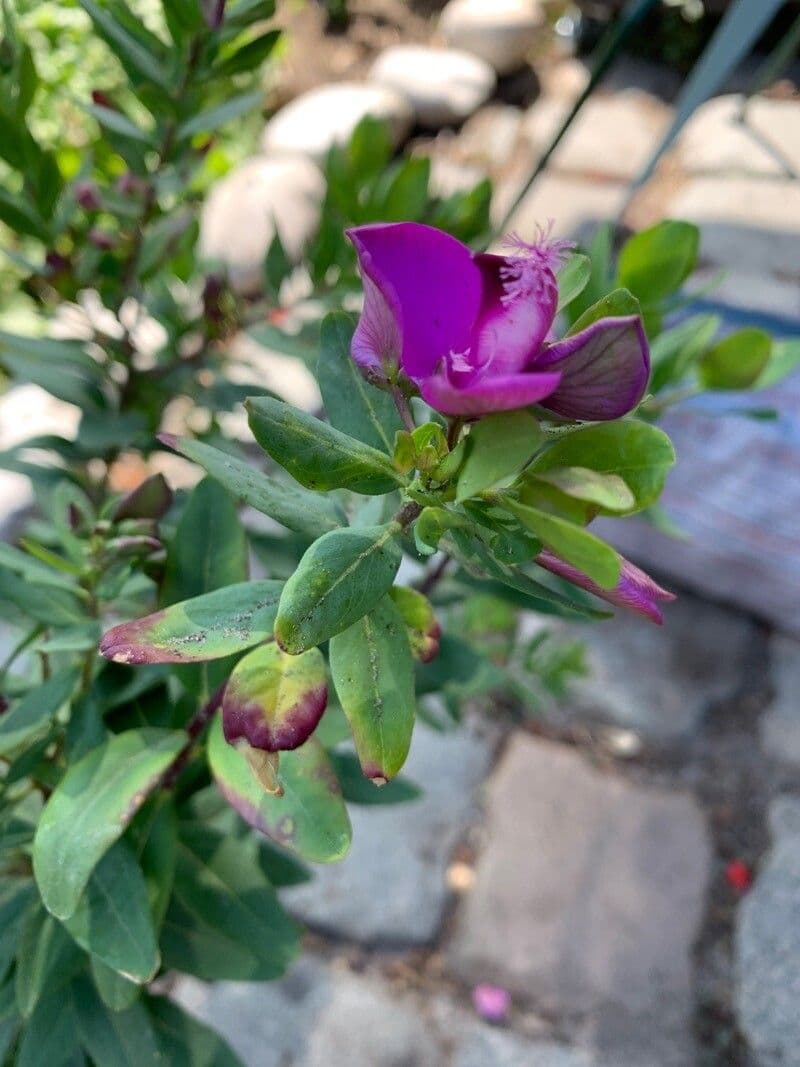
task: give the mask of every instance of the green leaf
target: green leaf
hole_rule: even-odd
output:
[[[420,798],[423,794],[423,790],[406,778],[398,777],[377,789],[375,783],[364,777],[358,760],[353,754],[333,752],[331,758],[346,802],[370,806],[406,803]]]
[[[212,66],[212,73],[215,77],[228,78],[236,74],[253,71],[258,67],[270,56],[281,36],[281,31],[273,29],[266,32],[248,42],[234,52]]]
[[[95,987],[104,1004],[114,1012],[123,1011],[131,1006],[140,996],[140,985],[126,978],[93,956],[90,961],[91,972]]]
[[[15,1063],[15,1067],[73,1067],[82,1067],[85,1063],[79,1043],[74,1001],[70,986],[66,983],[48,985],[23,1032]]]
[[[571,336],[585,329],[596,322],[609,317],[624,317],[641,314],[641,309],[638,299],[627,289],[621,288],[615,290],[603,297],[584,312],[574,323],[566,335]]]
[[[767,388],[780,382],[800,365],[800,340],[774,341],[769,362],[756,383],[757,388]]]
[[[519,471],[531,458],[543,442],[544,436],[536,419],[527,412],[520,410],[488,416],[478,421],[471,429],[468,440],[468,454],[457,482],[457,500],[463,501],[497,485]]]
[[[144,1005],[140,1002],[119,1011],[109,1010],[87,978],[81,976],[74,980],[70,990],[73,1001],[79,1040],[95,1067],[140,1067],[144,1064],[157,1064],[161,1062],[156,1036]]]
[[[632,292],[645,304],[654,304],[678,290],[696,266],[700,237],[698,227],[686,222],[666,220],[650,228],[637,233],[626,242],[620,253],[618,265],[618,283]]]
[[[431,166],[430,159],[426,157],[412,157],[403,160],[396,173],[391,174],[385,193],[375,199],[379,202],[374,205],[374,217],[378,217],[387,222],[410,220],[422,220],[430,201],[429,188]]]
[[[177,134],[178,141],[188,139],[197,134],[209,133],[224,125],[249,113],[262,104],[264,98],[263,93],[261,89],[232,97],[219,104],[204,110],[179,126]]]
[[[389,589],[399,568],[402,554],[397,538],[400,531],[399,523],[390,523],[385,525],[335,531],[320,538],[306,551],[293,575],[287,581],[281,596],[275,627],[275,637],[281,647],[291,654],[297,654],[319,644],[345,629],[373,608]]]
[[[31,878],[20,876],[10,876],[0,879],[0,983],[2,983],[15,956],[22,931],[22,919],[25,912],[29,910],[37,896],[35,884]]]
[[[393,455],[395,434],[403,429],[402,421],[390,394],[369,384],[361,374],[350,350],[354,326],[353,320],[345,313],[333,313],[324,318],[321,329],[321,352],[317,372],[317,376],[326,413],[333,426],[366,444]]]
[[[34,841],[33,858],[34,871],[43,901],[50,912],[64,921],[74,914],[92,872],[102,857],[121,835],[167,768],[184,746],[187,737],[182,732],[143,728],[116,735],[69,768],[45,806]]]
[[[274,478],[254,469],[243,461],[202,442],[186,438],[177,438],[170,435],[162,435],[161,440],[204,469],[227,488],[236,498],[270,517],[290,530],[315,538],[345,524],[346,520],[333,500],[294,486],[282,484]]]
[[[593,505],[607,513],[629,512],[635,507],[636,499],[622,478],[615,474],[600,473],[584,467],[574,467],[555,468],[539,473],[537,478],[556,488],[568,496]]]
[[[417,590],[406,586],[393,586],[389,594],[406,627],[412,654],[415,659],[427,662],[434,658],[438,651],[441,633],[440,627],[431,604],[425,595]]]
[[[712,341],[721,324],[721,317],[714,315],[696,315],[661,333],[651,344],[651,362],[652,370],[649,388],[651,392],[656,394],[666,386],[680,382]]]
[[[75,911],[64,924],[73,939],[85,950],[116,971],[138,982],[148,981],[155,975],[160,962],[149,905],[147,888],[143,874],[129,845],[119,840],[106,853],[94,869]]]
[[[86,104],[85,109],[103,128],[124,137],[139,143],[150,149],[155,148],[155,144],[151,131],[144,130],[118,109],[94,104]]]
[[[558,306],[556,310],[560,311],[578,297],[586,288],[590,281],[592,270],[592,265],[589,257],[579,254],[572,254],[557,275],[558,287]]]
[[[152,54],[126,27],[120,23],[106,7],[102,7],[93,0],[77,0],[92,20],[99,34],[104,38],[127,69],[162,88],[168,88],[169,84],[167,72],[157,56]]]
[[[0,221],[17,233],[35,238],[44,242],[49,241],[49,231],[46,223],[34,209],[28,200],[21,194],[15,194],[0,187]]]
[[[708,389],[731,390],[745,390],[751,388],[757,381],[769,362],[772,349],[772,340],[769,334],[755,327],[749,327],[734,332],[718,342],[704,353],[698,364],[698,372],[701,383]]]
[[[274,644],[260,646],[242,658],[235,667],[225,688],[222,710],[225,735],[232,742],[243,737],[252,747],[272,752],[299,747],[314,730],[325,708],[327,700],[327,672],[324,658],[317,648],[312,648],[298,656],[289,656]]]
[[[195,1019],[174,1002],[166,997],[148,997],[147,1005],[162,1053],[163,1063],[172,1067],[245,1067],[242,1062],[218,1034]]]
[[[330,640],[331,673],[341,706],[350,724],[361,766],[366,777],[382,781],[394,778],[405,762],[411,742],[416,708],[413,659],[404,621],[391,599],[385,596],[371,612]]]
[[[0,717],[0,756],[6,757],[31,744],[46,734],[56,713],[71,698],[78,680],[78,669],[70,668],[58,672],[49,679],[28,692],[21,701]]]
[[[17,956],[15,979],[15,991],[18,1010],[25,1019],[30,1017],[47,986],[51,985],[75,961],[77,950],[62,926],[36,901],[27,913],[23,921]]]
[[[298,953],[300,945],[300,929],[284,912],[260,865],[258,844],[254,839],[223,836],[208,828],[186,825],[181,829],[175,885],[162,936],[162,950],[166,966],[209,980],[223,979],[264,981],[280,977]]]
[[[277,843],[309,861],[327,863],[341,859],[348,851],[351,839],[351,828],[337,779],[324,748],[314,737],[294,751],[281,753],[279,776],[284,793],[280,796],[267,794],[252,773],[244,755],[224,739],[221,720],[218,716],[211,725],[208,744],[208,757],[211,770],[222,794],[248,824]]]
[[[555,440],[532,462],[530,472],[536,475],[558,468],[575,466],[621,477],[633,494],[636,502],[634,510],[639,510],[655,502],[662,490],[667,474],[675,461],[675,453],[671,442],[664,432],[640,420],[626,419],[587,427]]]
[[[540,510],[517,502],[510,498],[504,498],[503,504],[510,511],[547,546],[559,556],[591,578],[604,589],[612,589],[619,580],[621,563],[619,555],[607,544],[581,527],[563,519]]]
[[[11,981],[0,987],[0,1062],[6,1063],[8,1052],[16,1040],[20,1025],[20,1019],[16,1009],[16,1005],[14,987]]]
[[[251,430],[260,446],[306,488],[318,490],[345,488],[368,495],[377,495],[390,492],[404,482],[385,454],[282,402],[268,397],[252,398],[246,402]]]
[[[129,664],[156,663],[189,663],[217,659],[241,652],[271,638],[283,583],[270,579],[236,584],[175,604],[133,622],[120,624],[105,634],[100,645],[101,653],[114,662]]]

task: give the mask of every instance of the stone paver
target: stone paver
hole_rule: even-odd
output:
[[[745,125],[740,120],[742,98],[738,95],[725,95],[711,100],[697,110],[685,127],[679,141],[682,164],[689,173],[698,174],[734,173],[775,177],[786,174],[786,166],[800,167],[800,107],[795,101],[758,98],[752,100],[747,108]]]
[[[682,592],[676,601],[665,607],[665,622],[661,628],[621,610],[613,620],[574,630],[574,636],[586,642],[589,670],[587,677],[576,680],[558,712],[568,720],[597,717],[638,733],[653,743],[671,743],[692,738],[706,709],[715,702],[733,695],[744,681],[747,668],[746,655],[755,637],[756,629],[748,619]]]
[[[554,234],[582,241],[588,240],[599,224],[615,216],[622,207],[625,199],[625,185],[610,182],[602,183],[545,172],[536,181],[515,212],[507,228],[509,232],[516,232],[523,236],[535,233],[537,225],[547,224],[551,219],[555,221]],[[492,216],[495,221],[502,219],[519,191],[519,182],[499,184],[493,199]]]
[[[669,125],[672,110],[650,94],[637,89],[629,89],[613,94],[590,99],[575,120],[551,159],[550,165],[557,170],[590,176],[594,179],[624,181],[632,180],[642,171]],[[568,102],[546,97],[532,106],[526,121],[528,129],[539,152],[547,148],[569,110]]]
[[[452,969],[465,980],[499,981],[544,1011],[588,1016],[590,1039],[613,1060],[613,1048],[619,1044],[631,1063],[637,1049],[658,1048],[658,1067],[684,1067],[689,1060],[689,1016],[691,1004],[691,948],[702,915],[710,855],[704,820],[693,799],[686,794],[641,788],[592,768],[580,755],[561,746],[517,734],[489,785],[484,851],[478,862],[476,884],[461,908],[448,954]]]
[[[746,263],[749,270],[765,274],[782,274],[794,278],[800,277],[800,182],[784,179],[762,179],[751,177],[702,177],[691,179],[663,209],[672,217],[695,222],[702,228],[701,254],[704,258],[721,265],[735,267]]]
[[[774,802],[770,814],[773,848],[754,885],[740,907],[737,930],[738,1002],[739,1022],[753,1049],[758,1067],[795,1067],[800,1047],[800,865],[800,799],[785,797]]]
[[[420,944],[432,940],[439,928],[447,898],[445,873],[450,853],[475,813],[477,790],[489,769],[491,746],[467,727],[442,735],[418,723],[404,774],[423,788],[423,797],[403,805],[365,808],[352,807],[353,845],[347,858],[338,864],[316,870],[314,881],[285,892],[283,900],[294,913],[313,926],[366,943]]]
[[[761,721],[763,747],[774,758],[796,765],[800,765],[800,641],[787,637],[775,637],[771,642],[772,680],[776,696]]]

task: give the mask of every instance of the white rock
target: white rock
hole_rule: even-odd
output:
[[[332,146],[347,142],[361,120],[369,115],[388,124],[395,145],[399,145],[409,131],[413,121],[413,111],[408,101],[393,88],[381,85],[350,82],[342,82],[320,87],[304,93],[279,111],[266,125],[262,139],[264,152],[290,152],[303,154],[321,162]]]
[[[200,232],[200,251],[203,258],[221,260],[227,268],[233,288],[242,293],[258,292],[262,284],[262,265],[277,228],[287,253],[293,261],[299,260],[304,247],[316,231],[325,190],[325,182],[318,168],[304,156],[261,157],[253,158],[234,170],[213,188],[203,208]]]
[[[536,39],[537,33],[543,21],[543,13],[537,0],[450,0],[442,12],[439,25],[444,37],[451,46],[470,52],[489,63],[499,75],[505,74],[522,67]]]
[[[497,80],[489,64],[468,52],[417,45],[398,45],[387,49],[377,58],[370,71],[371,81],[404,93],[410,101],[421,124],[433,128],[463,121],[487,100],[493,91]]]

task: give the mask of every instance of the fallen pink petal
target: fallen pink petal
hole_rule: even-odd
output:
[[[472,993],[472,999],[475,1010],[480,1017],[489,1022],[498,1023],[506,1021],[510,1013],[512,1002],[511,993],[503,987],[482,983],[475,986]]]

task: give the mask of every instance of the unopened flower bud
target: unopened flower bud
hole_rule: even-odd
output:
[[[77,203],[87,211],[95,211],[99,210],[101,203],[97,188],[93,182],[87,181],[80,181],[74,185],[74,196]]]

